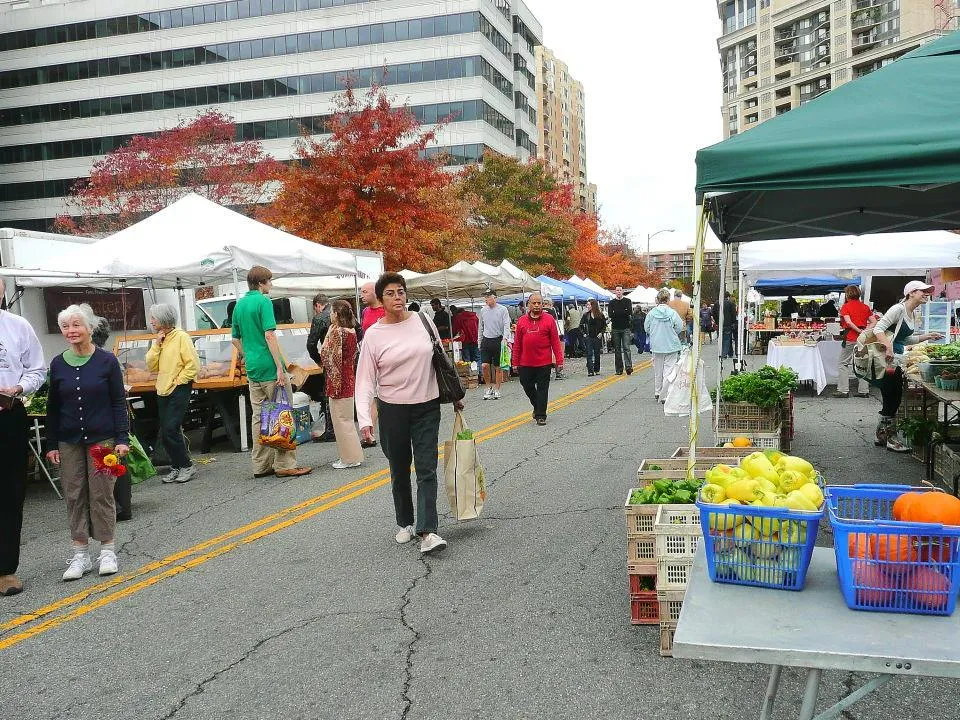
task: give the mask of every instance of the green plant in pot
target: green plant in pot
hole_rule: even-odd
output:
[[[925,418],[913,417],[905,419],[899,423],[899,430],[911,446],[918,447],[927,446],[940,439],[937,430],[937,420]]]

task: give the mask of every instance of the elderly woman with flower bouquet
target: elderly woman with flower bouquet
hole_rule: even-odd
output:
[[[99,575],[110,575],[119,571],[114,542],[116,512],[113,491],[116,478],[126,472],[121,460],[129,451],[128,419],[122,371],[115,356],[94,345],[91,335],[98,322],[89,305],[70,305],[58,315],[58,324],[70,347],[52,360],[50,368],[47,425],[48,460],[61,466],[61,482],[67,506],[72,541],[71,556],[62,580],[76,580],[93,569],[87,546],[91,536],[100,542]]]

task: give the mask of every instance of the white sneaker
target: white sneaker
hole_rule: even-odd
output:
[[[337,469],[345,469],[358,467],[362,464],[361,462],[351,463],[345,463],[339,459],[332,464],[332,468]]]
[[[488,400],[493,398],[493,390],[490,388],[488,388],[483,395],[483,400]]]
[[[111,575],[118,572],[118,562],[115,552],[110,550],[102,550],[99,556],[99,575],[102,576]]]
[[[429,554],[433,552],[438,552],[444,550],[447,546],[447,542],[436,533],[429,533],[426,537],[422,539],[420,546],[420,552],[423,554]]]
[[[400,529],[395,537],[397,544],[404,544],[410,542],[414,537],[414,527],[411,525]]]
[[[492,399],[501,399],[501,395],[500,391],[496,390],[495,389],[492,393]]]
[[[190,467],[179,469],[176,478],[176,483],[185,483],[190,481],[195,476],[197,471],[196,466],[191,465]]]
[[[70,581],[79,579],[85,574],[92,570],[92,562],[87,552],[77,552],[68,563],[68,567],[61,578],[65,581]]]
[[[173,468],[171,471],[161,477],[161,481],[166,484],[168,484],[176,482],[179,474],[181,472],[179,468]]]

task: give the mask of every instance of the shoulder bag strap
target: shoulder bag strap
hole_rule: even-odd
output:
[[[433,329],[423,313],[421,312],[416,313],[419,317],[431,341],[435,345],[439,345],[439,339],[433,331]]]

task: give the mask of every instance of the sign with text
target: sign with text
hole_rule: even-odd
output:
[[[119,289],[107,290],[83,287],[52,287],[43,289],[45,309],[49,333],[57,335],[60,331],[57,320],[58,313],[71,304],[89,303],[96,315],[107,319],[114,334],[125,329],[129,331],[141,331],[146,329],[146,323],[143,290],[139,289]]]

